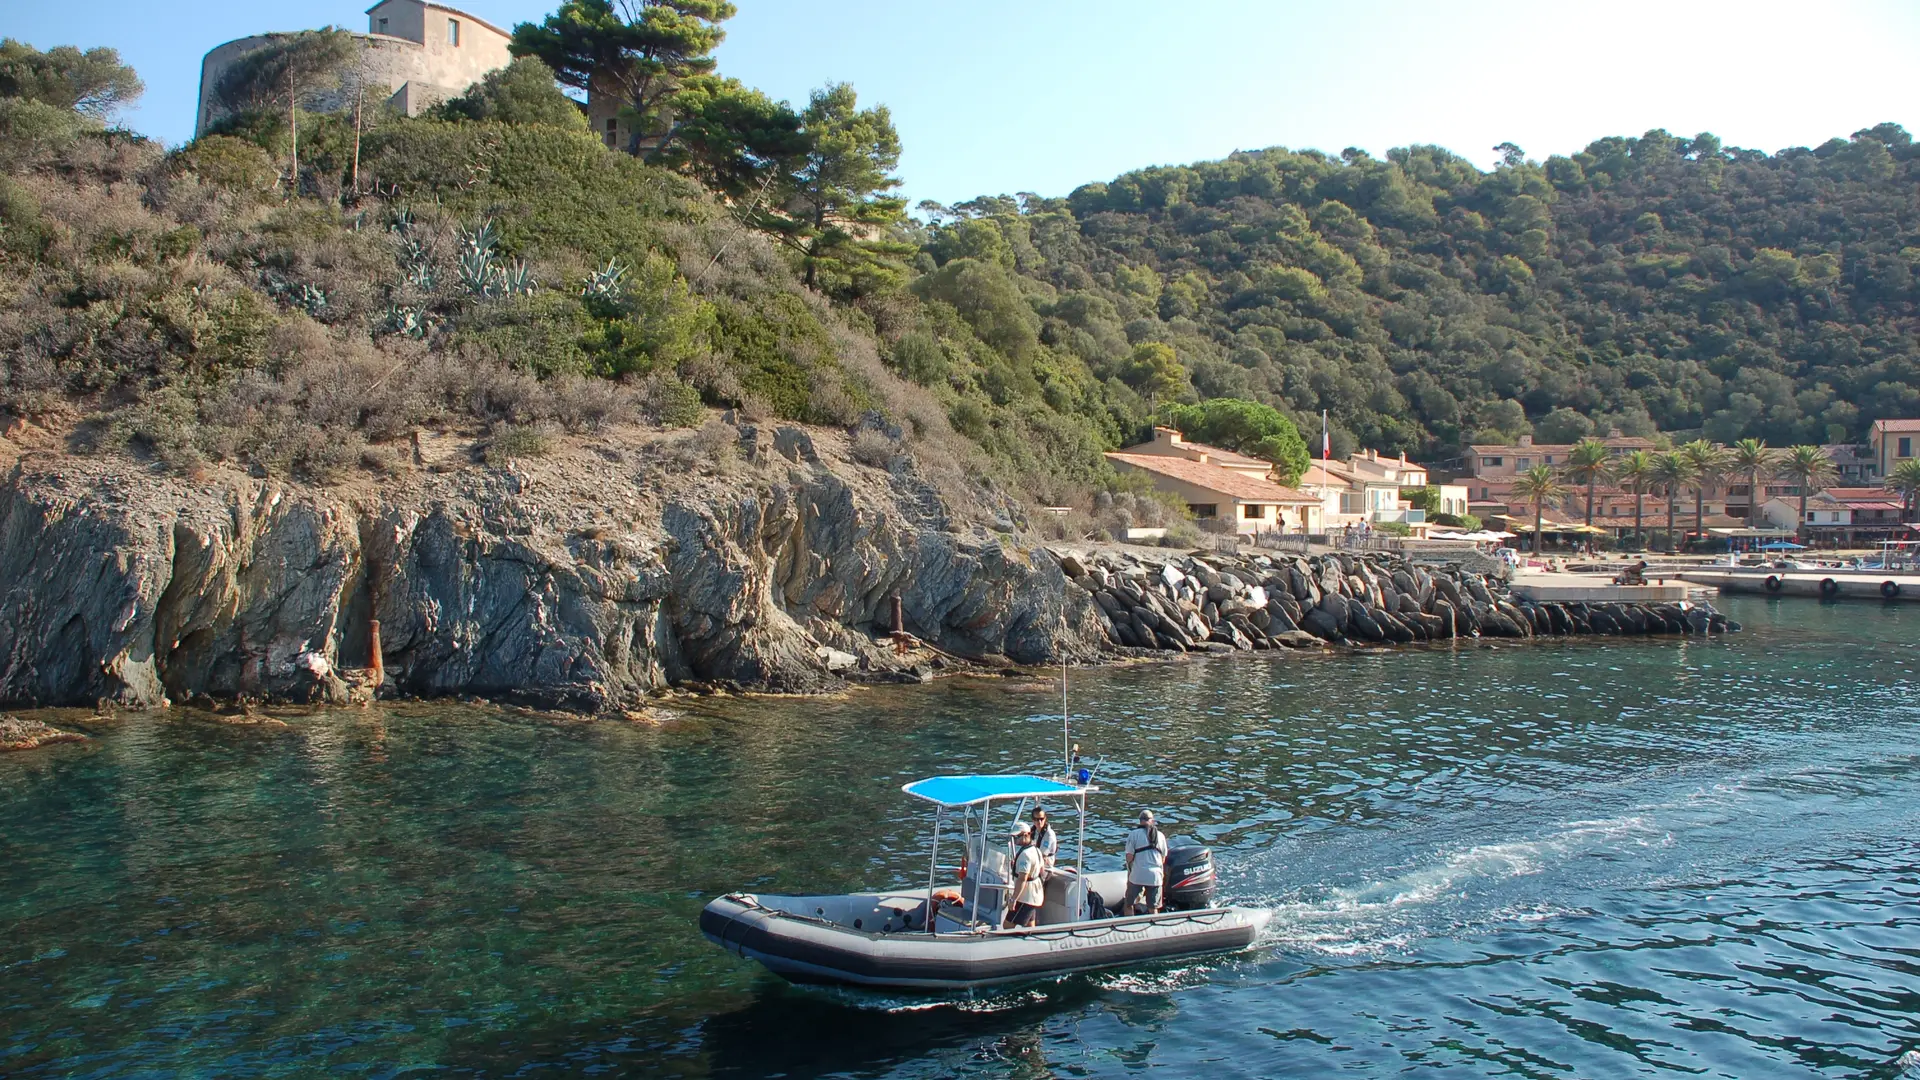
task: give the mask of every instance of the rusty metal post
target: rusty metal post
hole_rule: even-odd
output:
[[[376,695],[384,680],[383,652],[380,631],[380,621],[376,618],[369,620],[369,635],[370,667]]]
[[[904,623],[903,604],[902,597],[898,594],[891,596],[891,631],[895,634],[901,634],[905,632]]]

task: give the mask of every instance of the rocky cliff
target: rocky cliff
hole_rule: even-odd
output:
[[[716,424],[692,435],[629,433],[569,441],[555,453],[487,467],[470,441],[430,437],[386,477],[317,488],[229,473],[174,479],[127,459],[78,457],[51,450],[15,457],[0,496],[0,703],[152,706],[199,697],[337,701],[370,688],[371,627],[377,619],[388,691],[423,696],[462,694],[589,712],[633,707],[658,688],[692,682],[795,693],[829,688],[846,679],[909,679],[952,659],[998,663],[1093,657],[1102,643],[1089,595],[1068,588],[1057,560],[960,521],[908,456],[878,466],[855,463],[841,434]],[[896,596],[916,646],[900,653],[886,637]]]

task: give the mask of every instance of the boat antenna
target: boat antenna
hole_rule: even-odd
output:
[[[1068,628],[1064,604],[1061,611],[1062,634],[1061,643],[1062,700],[1063,771],[1062,776],[1071,783],[1073,776],[1073,758],[1070,739],[1070,713],[1068,703],[1068,671],[1066,651]]]

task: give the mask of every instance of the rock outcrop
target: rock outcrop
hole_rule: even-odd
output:
[[[713,435],[586,439],[553,455],[486,469],[468,462],[340,487],[314,488],[229,474],[193,482],[159,475],[126,460],[53,455],[16,462],[0,494],[0,702],[43,705],[113,703],[140,708],[197,698],[346,701],[351,670],[370,667],[370,623],[377,618],[389,693],[472,696],[588,712],[635,707],[653,690],[686,682],[795,693],[830,689],[846,680],[923,678],[929,664],[1092,658],[1099,649],[1087,595],[1068,589],[1056,559],[952,522],[947,505],[904,456],[884,469],[852,462],[838,434],[721,426],[722,444]],[[887,636],[896,594],[915,647],[899,652]]]
[[[1512,597],[1499,577],[1455,565],[1420,565],[1386,554],[1328,554],[1316,556],[1231,555],[1155,557],[1061,552],[1057,556],[1066,575],[1094,600],[1101,634],[1111,646],[1128,650],[1219,652],[1282,648],[1320,648],[1332,644],[1403,644],[1464,638],[1568,635],[1717,634],[1740,629],[1709,606],[1687,603],[1537,603]]]

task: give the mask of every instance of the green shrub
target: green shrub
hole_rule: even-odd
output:
[[[279,167],[267,151],[252,141],[232,135],[211,134],[202,137],[175,153],[173,161],[179,170],[197,175],[204,183],[237,193],[269,193],[277,183],[280,175]]]
[[[643,382],[641,388],[641,404],[644,411],[659,425],[671,428],[696,426],[705,418],[706,412],[698,390],[669,374],[656,373]]]
[[[493,435],[483,453],[484,460],[490,465],[503,465],[515,458],[526,458],[543,456],[551,450],[552,438],[536,426],[504,425]]]
[[[83,133],[98,127],[74,112],[41,102],[16,98],[0,98],[0,171],[18,171],[75,144]]]

